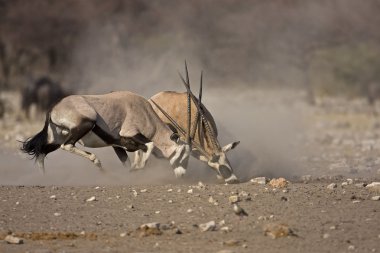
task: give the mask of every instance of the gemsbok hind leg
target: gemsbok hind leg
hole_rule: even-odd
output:
[[[82,150],[76,147],[75,146],[76,142],[82,138],[84,136],[90,131],[92,130],[95,125],[95,122],[90,120],[83,120],[81,124],[76,127],[72,128],[69,132],[65,142],[61,145],[61,149],[65,150],[83,157],[88,159],[96,165],[102,172],[103,170],[100,160],[94,154],[87,151]]]

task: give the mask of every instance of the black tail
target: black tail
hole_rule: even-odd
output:
[[[55,150],[60,146],[56,144],[48,144],[47,141],[48,135],[49,113],[47,113],[45,124],[43,129],[33,137],[27,139],[26,141],[22,142],[22,144],[21,151],[22,151],[27,154],[33,156],[31,157],[37,159],[42,155],[46,155],[51,152]]]

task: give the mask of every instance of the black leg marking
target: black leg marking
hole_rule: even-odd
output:
[[[113,147],[114,150],[120,161],[121,161],[124,165],[127,160],[128,158],[128,155],[124,149],[120,147]]]
[[[111,135],[102,129],[97,125],[95,123],[95,125],[92,130],[95,134],[105,142],[108,144],[116,144],[117,140]]]
[[[70,134],[67,139],[64,143],[66,146],[66,144],[70,144],[75,145],[75,143],[88,133],[88,132],[92,130],[94,126],[94,122],[92,121],[85,121],[80,124],[80,127],[77,127],[73,129],[71,129]]]

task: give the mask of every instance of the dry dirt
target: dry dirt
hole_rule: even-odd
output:
[[[277,100],[274,106],[269,97],[255,94],[250,97],[253,104],[250,116],[245,121],[249,135],[238,119],[242,117],[219,105],[216,98],[210,100],[211,111],[216,115],[231,114],[231,122],[221,126],[220,135],[224,142],[236,137],[243,141],[229,157],[243,183],[236,185],[226,185],[218,183],[213,172],[192,159],[187,178],[177,181],[165,161],[152,160],[146,170],[133,173],[122,167],[110,149],[94,150],[106,166],[107,174],[102,174],[87,161],[61,151],[49,155],[46,163],[47,175],[40,174],[31,161],[17,152],[18,141],[37,132],[42,127],[42,121],[27,122],[15,113],[8,113],[1,122],[0,183],[0,240],[8,234],[23,238],[23,244],[15,245],[0,241],[0,252],[211,252],[380,252],[380,201],[372,200],[380,192],[364,185],[380,180],[380,118],[363,103],[336,100],[320,103],[315,107],[310,107],[293,99]],[[287,186],[280,188],[252,183],[250,179],[257,176],[284,177],[290,182]],[[237,216],[228,197],[241,194],[239,204],[249,216]],[[198,225],[215,220],[216,226],[213,231],[202,232]],[[137,229],[144,223],[159,222],[161,227],[153,229]],[[327,188],[332,183],[336,183],[336,188]],[[237,129],[234,133],[222,129]],[[235,109],[242,105],[235,101]],[[203,181],[204,186],[199,186],[198,181]],[[94,197],[94,201],[85,201]],[[272,156],[267,155],[269,149]]]

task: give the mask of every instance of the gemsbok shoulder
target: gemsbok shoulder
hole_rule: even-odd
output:
[[[230,163],[225,153],[239,145],[239,141],[221,147],[217,138],[218,134],[216,124],[212,115],[202,103],[202,73],[201,75],[199,95],[197,99],[190,89],[190,85],[187,67],[185,64],[186,76],[186,80],[180,75],[181,78],[188,92],[181,92],[167,91],[161,92],[153,96],[148,100],[159,117],[176,132],[177,132],[182,140],[192,144],[192,150],[191,155],[197,159],[202,161],[217,172],[218,178],[222,178],[228,183],[237,183],[238,180],[234,174]],[[132,166],[134,170],[144,168],[152,149],[151,147],[148,152],[136,151],[134,161]],[[191,117],[186,116],[185,110]]]
[[[170,161],[176,177],[180,177],[186,172],[190,151],[190,143],[183,142],[157,115],[148,101],[139,95],[126,91],[119,91],[101,95],[73,95],[64,98],[47,113],[45,124],[42,130],[34,136],[23,142],[21,150],[35,158],[38,165],[44,173],[44,159],[47,154],[60,148],[88,159],[102,170],[101,162],[94,154],[76,147],[76,142],[86,147],[94,148],[111,146],[124,165],[128,158],[126,151],[133,152],[139,150],[147,152],[149,148],[148,143],[152,143],[159,153]]]

